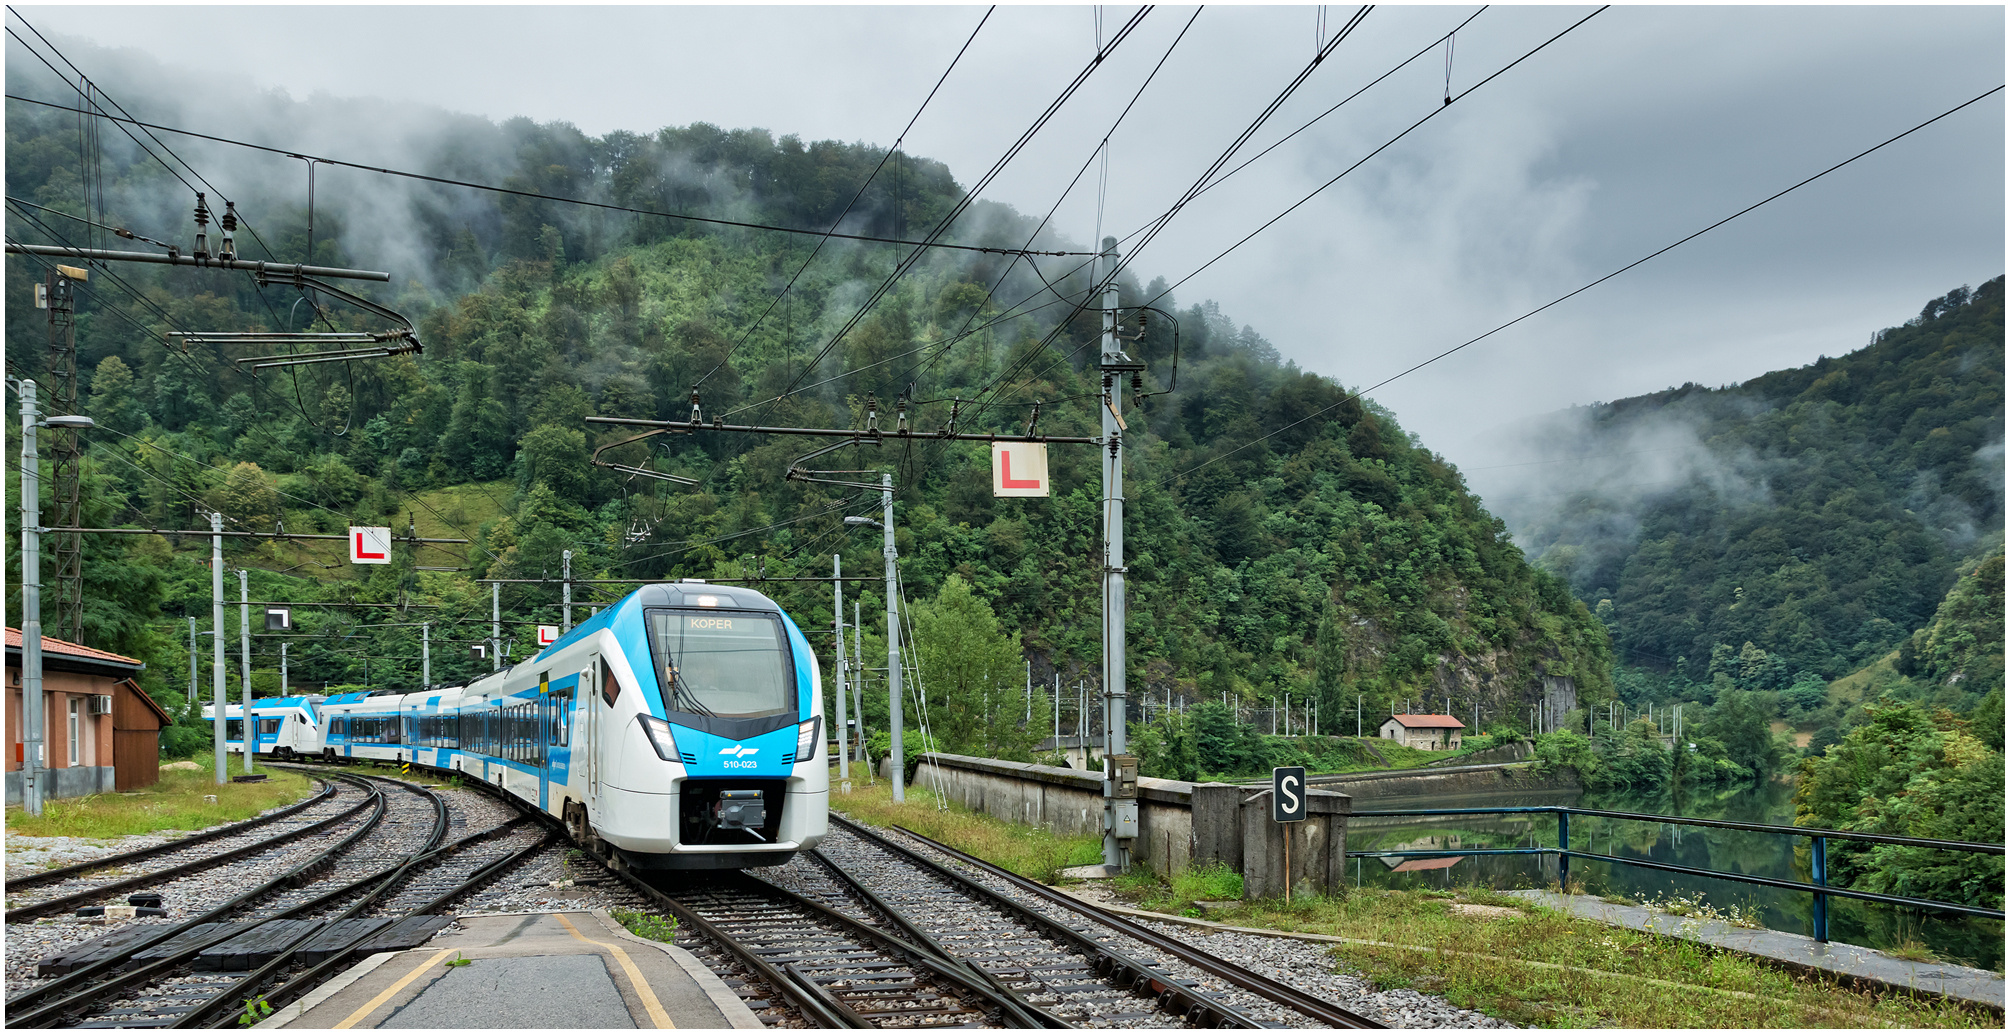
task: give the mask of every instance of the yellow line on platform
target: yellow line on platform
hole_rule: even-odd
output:
[[[448,949],[439,952],[425,962],[416,967],[366,1004],[335,1025],[330,1029],[349,1029],[368,1017],[373,1011],[385,1003],[415,980],[430,967],[444,959],[452,950]]]
[[[554,917],[567,928],[571,935],[585,943],[608,949],[614,956],[634,986],[652,1022],[657,1029],[675,1029],[675,1025],[671,1020],[643,976],[624,950],[616,945],[602,942],[587,938],[562,914],[554,913]]]

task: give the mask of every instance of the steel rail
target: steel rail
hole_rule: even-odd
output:
[[[757,953],[685,905],[657,892],[653,900],[674,913],[680,920],[718,944],[749,970],[772,987],[816,1027],[831,1029],[855,1029],[844,1015],[831,1009],[820,992],[811,990],[765,960]],[[631,888],[645,888],[649,886],[631,878]]]
[[[89,1004],[91,998],[145,981],[170,970],[209,947],[241,934],[243,930],[225,930],[203,938],[182,952],[96,986],[85,986],[125,964],[132,956],[174,938],[202,924],[215,922],[281,887],[292,886],[330,863],[374,829],[382,820],[389,808],[380,788],[359,777],[337,775],[368,790],[377,806],[375,813],[348,836],[315,857],[191,919],[164,927],[124,948],[120,954],[77,969],[41,987],[31,988],[5,1002],[5,1014],[7,1026],[37,1026],[58,1023],[65,1013]]]
[[[588,851],[607,871],[626,886],[677,915],[728,952],[818,1026],[837,1029],[875,1026],[799,971],[775,967],[756,952],[663,891],[635,877],[631,872],[607,864],[607,859]],[[949,984],[999,1009],[1002,1019],[1029,1029],[1068,1025],[1027,1004],[1007,988],[996,988],[985,973],[975,983],[965,964],[941,952],[890,935],[832,909],[752,877],[743,877],[745,888],[798,906],[904,957]],[[521,821],[536,821],[567,837],[571,835],[553,819],[518,799],[484,782],[468,783],[518,809]],[[291,982],[267,998],[271,1003],[293,986]]]
[[[1211,1026],[1235,1026],[1253,1029],[1265,1027],[1264,1023],[1149,965],[1114,947],[1100,943],[1062,923],[942,865],[859,824],[832,813],[829,820],[885,850],[904,857],[988,905],[1005,911],[1036,929],[1043,936],[1063,944],[1094,962],[1097,973],[1117,986],[1158,999],[1159,1007],[1200,1026],[1202,1020],[1212,1020]],[[1349,1026],[1374,1026],[1371,1020]]]
[[[1045,900],[1074,910],[1240,987],[1336,1027],[1359,1028],[1382,1028],[1383,1024],[1265,976],[1192,947],[1179,940],[1157,932],[1087,902],[1057,892],[1045,886],[898,825],[900,831],[949,856],[979,868]]]
[[[170,956],[111,979],[16,1019],[9,1002],[9,1026],[34,1026],[61,1021],[68,1016],[85,1011],[109,995],[135,987],[143,987],[175,971],[208,948],[243,935],[270,922],[311,911],[375,882],[379,885],[338,918],[348,918],[396,884],[411,867],[436,849],[448,823],[444,799],[422,788],[384,777],[336,775],[370,788],[378,801],[383,802],[382,792],[364,780],[378,779],[431,799],[435,809],[435,826],[424,847],[387,875],[382,870],[242,926],[228,926]],[[282,885],[294,885],[334,862],[333,858],[367,834],[389,810],[383,806],[373,820],[327,852],[237,901],[249,901]],[[94,972],[106,964],[115,966],[162,939],[156,936],[122,950],[121,955],[90,968]],[[225,1004],[247,982],[241,981],[196,1008],[213,1010]],[[317,930],[308,930],[289,944],[288,958]],[[184,929],[219,916],[217,909],[177,928]],[[176,1025],[188,1021],[191,1014],[185,1014]]]
[[[202,871],[251,854],[255,854],[318,831],[346,819],[370,805],[367,797],[353,806],[313,823],[233,849],[136,876],[98,885],[65,895],[25,905],[5,911],[5,922],[10,923],[61,912],[72,907],[190,873]],[[309,803],[318,803],[324,799],[318,796]]]
[[[980,969],[957,959],[903,916],[874,897],[869,900],[903,930],[920,936],[906,941],[809,898],[742,873],[742,881],[764,896],[809,910],[815,917],[844,928],[845,932],[872,941],[915,962],[951,984],[984,1000],[986,1004],[999,1009],[1008,1026],[1035,1029],[1069,1026],[1055,1017],[1049,1016],[996,983]]]
[[[9,892],[26,889],[62,881],[96,869],[124,865],[250,830],[324,802],[336,792],[335,784],[326,778],[315,776],[323,782],[323,789],[317,794],[298,803],[249,819],[151,847],[106,856],[10,879],[0,886]]]
[[[306,931],[266,965],[191,1010],[171,1026],[183,1028],[202,1026],[205,1018],[212,1020],[215,1027],[224,1028],[235,1024],[235,1011],[261,986],[292,964],[293,958],[319,930]],[[356,948],[380,931],[372,930],[360,933],[348,943],[330,953],[328,957],[261,998],[270,1006],[284,1007],[348,965]],[[409,916],[427,915],[475,889],[499,873],[530,858],[550,842],[549,834],[518,850],[479,867],[459,883],[405,914]],[[446,856],[521,824],[521,820],[513,820],[417,857],[403,868],[408,870],[430,859]],[[353,917],[403,878],[395,873],[383,886],[330,921]]]
[[[832,874],[848,889],[887,919],[911,942],[924,947],[982,980],[1024,1014],[1021,1018],[1024,1026],[1060,1029],[1072,1026],[1064,1020],[1029,1002],[1002,980],[980,966],[957,958],[934,937],[869,888],[865,884],[818,848],[810,851],[810,856]]]

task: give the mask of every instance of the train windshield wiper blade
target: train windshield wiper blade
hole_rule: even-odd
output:
[[[673,709],[679,700],[688,702],[690,710],[685,712],[707,717],[716,717],[716,715],[703,705],[681,677],[674,666],[668,672],[672,690],[672,701]]]

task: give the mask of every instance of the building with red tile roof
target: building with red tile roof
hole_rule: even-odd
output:
[[[45,799],[135,789],[156,783],[159,770],[159,731],[173,720],[135,681],[146,665],[138,659],[46,636],[42,640],[43,672],[43,787]],[[20,803],[26,749],[22,708],[22,632],[17,628],[5,628],[7,678],[5,771],[7,803]]]
[[[1377,732],[1380,737],[1394,740],[1403,745],[1426,750],[1457,749],[1462,745],[1462,734],[1466,724],[1451,715],[1411,714],[1397,714],[1385,721]]]

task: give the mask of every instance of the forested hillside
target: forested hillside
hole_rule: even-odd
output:
[[[1929,622],[1962,564],[2000,544],[2003,515],[2003,278],[1964,288],[1932,300],[1906,325],[1878,332],[1861,350],[1717,390],[1693,385],[1576,411],[1537,438],[1542,455],[1585,474],[1563,499],[1516,513],[1516,534],[1544,566],[1564,576],[1610,627],[1621,662],[1707,688],[1714,676],[1729,672],[1756,689],[1783,691],[1800,681],[1836,679],[1896,648]]]
[[[591,451],[628,434],[584,424],[589,414],[689,419],[695,391],[707,419],[862,428],[875,404],[880,426],[939,427],[1096,434],[1095,315],[1072,310],[1090,286],[1082,258],[933,251],[867,307],[906,249],[652,217],[513,196],[404,185],[317,217],[315,261],[396,270],[395,285],[357,289],[418,323],[424,354],[249,375],[237,345],[179,345],[168,330],[381,329],[382,321],[329,297],[255,286],[242,274],[133,265],[93,280],[77,317],[83,408],[109,429],[87,436],[86,524],[198,528],[211,507],[245,531],[322,532],[361,522],[472,540],[468,547],[398,551],[395,564],[360,572],[303,543],[233,539],[229,560],[252,569],[251,599],[419,604],[431,610],[302,610],[290,659],[295,683],[409,684],[418,677],[417,621],[431,620],[436,681],[479,670],[461,645],[488,634],[488,578],[557,579],[566,549],[576,578],[828,575],[833,552],[851,575],[878,573],[878,536],[844,532],[844,514],[877,514],[877,495],[783,478],[807,440],[691,432],[626,446],[603,457],[698,479],[695,489],[593,467]],[[1166,299],[1133,351],[1147,362],[1146,399],[1129,413],[1131,691],[1159,700],[1320,696],[1328,716],[1408,698],[1452,699],[1518,723],[1541,675],[1574,675],[1585,700],[1610,696],[1608,635],[1561,579],[1533,568],[1454,470],[1373,403],[1343,402],[1342,386],[1283,364],[1264,337],[1203,301]],[[1018,695],[1028,657],[1035,679],[1095,677],[1099,616],[1098,469],[1093,447],[1054,446],[1052,499],[993,499],[984,445],[918,443],[830,453],[812,466],[893,472],[904,592],[916,604],[925,664],[985,658],[981,673],[922,671],[959,709]],[[879,148],[699,125],[591,139],[569,126],[438,118],[445,130],[396,158],[415,171],[624,206],[823,230],[835,223],[885,154]],[[93,535],[86,543],[87,643],[148,658],[150,688],[173,700],[186,679],[187,615],[208,624],[207,540]],[[22,241],[86,240],[73,117],[9,102],[7,194],[44,208],[9,207],[9,234]],[[115,137],[104,141],[90,216],[165,240],[189,238],[181,185]],[[961,188],[940,163],[896,155],[849,208],[846,232],[919,238],[959,200]],[[1004,206],[980,202],[944,239],[993,247],[1083,250]],[[265,207],[238,200],[276,258],[306,256],[306,211],[276,192]],[[42,267],[7,258],[9,342],[44,341],[42,315],[27,304]],[[768,583],[820,644],[833,620],[828,584]],[[507,619],[556,621],[559,585],[514,583],[502,595]],[[1023,751],[1027,737],[968,720],[937,726],[951,746]],[[10,373],[43,377],[41,349],[9,347]],[[883,608],[877,586],[853,583],[870,629]],[[1133,306],[1162,288],[1124,279],[1122,303]],[[579,586],[583,603],[616,598],[620,585]],[[273,646],[262,640],[254,669],[269,684]],[[240,252],[266,257],[244,232]]]

